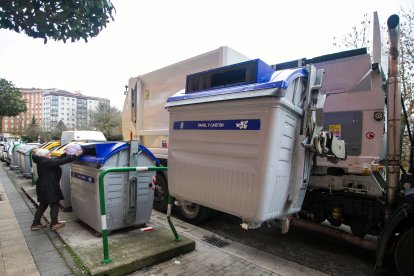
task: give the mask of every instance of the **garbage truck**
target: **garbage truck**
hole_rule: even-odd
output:
[[[378,15],[374,12],[373,51],[371,56],[365,48],[330,54],[309,59],[304,58],[269,66],[259,59],[246,61],[191,73],[185,76],[185,87],[173,94],[158,91],[158,102],[163,98],[168,112],[168,133],[159,142],[168,151],[163,161],[168,167],[168,174],[157,178],[157,184],[161,182],[163,189],[174,197],[182,217],[189,222],[198,223],[206,219],[212,209],[239,216],[244,229],[260,227],[264,221],[282,221],[282,231],[287,232],[290,223],[318,231],[321,222],[328,221],[331,226],[320,226],[333,231],[321,230],[324,234],[333,235],[359,245],[376,250],[375,274],[388,272],[414,276],[414,267],[411,262],[414,245],[414,184],[413,147],[410,145],[409,164],[405,167],[401,160],[401,132],[404,125],[412,143],[411,130],[402,101],[398,59],[399,47],[399,16],[391,15],[387,20],[389,39],[388,62],[384,61]],[[162,120],[156,111],[146,110],[145,96],[132,102],[135,86],[128,86],[123,113],[136,115],[141,125],[150,122],[142,114]],[[129,139],[139,132],[131,129],[139,124],[123,115],[123,127],[128,126],[124,138]],[[377,236],[377,242],[369,243],[363,238],[367,234]],[[347,235],[336,229],[343,224],[352,231]],[[168,86],[167,80],[158,80],[156,84]]]

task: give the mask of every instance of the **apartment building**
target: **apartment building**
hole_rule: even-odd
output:
[[[20,135],[25,128],[32,123],[33,117],[37,124],[41,125],[42,119],[42,96],[45,91],[48,91],[48,89],[29,89],[22,88],[20,91],[22,95],[22,98],[26,100],[27,104],[27,113],[21,113],[14,117],[4,117],[2,121],[2,128],[1,132],[9,134],[16,134]],[[2,136],[7,138],[7,135]]]
[[[95,111],[100,102],[110,105],[109,99],[87,96],[80,93],[72,93],[67,91],[55,89],[24,89],[20,89],[22,96],[27,102],[27,112],[14,117],[3,117],[2,129],[3,137],[7,137],[8,134],[22,134],[25,128],[31,124],[33,117],[37,124],[45,131],[53,130],[61,120],[69,130],[76,129],[86,129],[89,122],[89,115],[91,111]]]

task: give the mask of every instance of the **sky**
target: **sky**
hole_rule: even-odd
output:
[[[122,110],[124,99],[124,91],[129,78],[138,76],[200,54],[225,46],[232,48],[252,59],[260,58],[269,65],[305,57],[308,58],[342,51],[333,45],[334,37],[340,37],[351,32],[353,26],[359,26],[365,13],[371,19],[374,11],[378,12],[380,23],[384,25],[388,17],[402,9],[414,8],[414,0],[347,0],[343,1],[329,0],[211,0],[207,1],[193,0],[142,0],[138,1],[112,0],[116,10],[114,18],[98,36],[87,41],[65,42],[48,41],[45,45],[42,39],[33,39],[22,33],[0,29],[0,78],[5,78],[19,88],[61,89],[71,92],[80,92],[85,95],[111,99],[111,105]]]

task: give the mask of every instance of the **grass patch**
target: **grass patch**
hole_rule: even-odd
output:
[[[65,248],[72,258],[78,269],[80,269],[83,274],[90,274],[90,272],[89,270],[82,260],[75,252],[71,247],[66,244],[65,243]]]

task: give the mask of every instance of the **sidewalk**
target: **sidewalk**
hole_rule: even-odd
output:
[[[195,250],[143,268],[128,275],[143,275],[147,276],[158,275],[249,275],[325,275],[325,274],[230,240],[221,237],[197,227],[174,218],[173,222],[180,235],[184,235],[195,241]],[[4,185],[8,199],[6,204],[4,200],[0,202],[0,228],[3,237],[3,230],[13,225],[4,221],[3,205],[8,204],[11,217],[15,222],[12,232],[21,233],[17,239],[25,250],[18,250],[18,255],[4,255],[5,244],[1,241],[0,248],[4,257],[17,260],[6,265],[3,259],[0,269],[0,275],[79,275],[83,274],[70,257],[65,248],[65,243],[73,241],[80,233],[67,230],[77,227],[75,222],[69,222],[63,231],[58,230],[59,238],[55,233],[48,230],[31,232],[30,229],[34,208],[31,202],[26,199],[26,204],[6,174],[15,179],[17,186],[21,185],[22,190],[33,191],[30,182],[8,170],[4,164],[0,169],[0,186]],[[168,227],[165,214],[153,211],[149,225],[157,228]],[[72,212],[61,212],[62,218],[70,217]],[[32,266],[20,263],[20,260],[28,260]],[[11,206],[15,200],[20,207],[18,207]],[[110,235],[110,240],[114,239],[114,235]],[[97,237],[91,237],[89,243]],[[5,193],[0,189],[0,194]],[[58,250],[54,244],[58,244]],[[16,217],[20,225],[16,221]],[[33,269],[32,273],[29,269]]]
[[[2,255],[0,263],[0,275],[44,275],[57,276],[74,275],[70,267],[71,266],[76,274],[77,269],[75,264],[71,260],[70,256],[65,256],[69,260],[69,264],[67,264],[61,254],[65,254],[64,246],[55,233],[44,231],[31,231],[30,228],[33,218],[34,207],[27,198],[22,197],[11,182],[5,170],[8,170],[4,163],[0,163],[0,193],[3,199],[0,203],[0,251]],[[45,224],[47,222],[41,221]]]
[[[0,251],[1,255],[0,264],[0,275],[40,275],[24,238],[17,221],[11,205],[1,181],[0,182]]]

